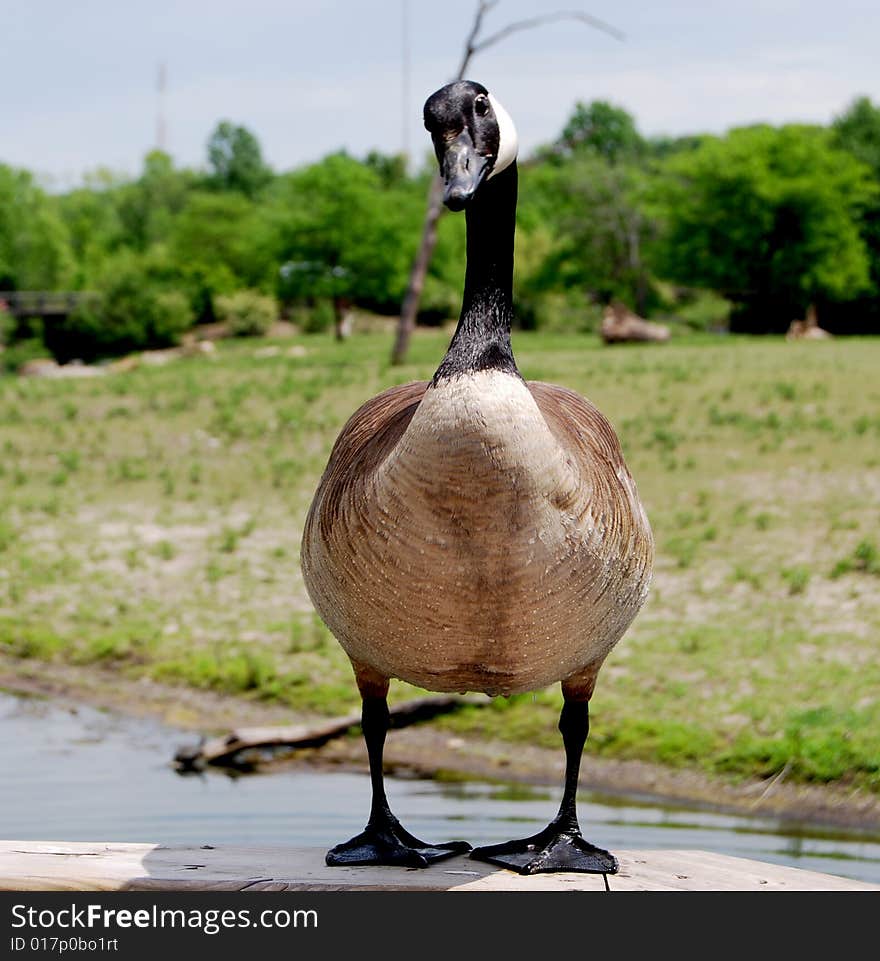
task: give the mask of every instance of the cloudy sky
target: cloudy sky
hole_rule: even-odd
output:
[[[0,68],[0,161],[28,167],[61,187],[101,164],[127,174],[138,171],[144,153],[157,144],[157,65],[167,64],[166,145],[179,164],[202,165],[206,139],[218,119],[228,118],[255,131],[273,167],[284,170],[343,147],[360,156],[372,147],[391,152],[406,148],[418,162],[429,148],[420,120],[423,100],[455,72],[477,0],[238,0],[78,0],[0,0],[3,46]],[[880,4],[875,0],[726,0],[598,0],[549,2],[500,0],[487,19],[486,35],[512,21],[555,9],[580,9],[609,22],[625,34],[623,43],[579,23],[556,23],[513,36],[475,58],[469,75],[489,87],[515,118],[524,152],[557,135],[576,100],[609,99],[631,110],[645,134],[717,131],[754,121],[827,121],[859,93],[880,101]],[[404,84],[404,10],[408,24],[409,82]]]

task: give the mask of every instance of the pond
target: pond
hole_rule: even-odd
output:
[[[0,788],[0,838],[20,840],[73,840],[216,844],[277,844],[328,847],[362,830],[369,804],[369,779],[365,774],[301,766],[270,773],[231,777],[219,771],[181,777],[170,764],[176,748],[193,740],[193,735],[149,721],[91,709],[0,693]],[[590,841],[609,849],[701,849],[880,883],[880,835],[780,820],[719,813],[679,804],[673,806],[582,791],[578,798],[582,825]],[[392,807],[410,831],[430,841],[464,838],[472,843],[489,843],[532,833],[546,824],[558,805],[558,789],[511,784],[387,778]]]

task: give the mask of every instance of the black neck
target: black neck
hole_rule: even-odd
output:
[[[519,376],[510,343],[510,333],[512,317],[512,290],[517,190],[517,167],[514,161],[509,167],[481,185],[466,211],[467,231],[467,265],[461,315],[446,356],[435,374],[433,382],[457,374],[491,369],[500,370]]]

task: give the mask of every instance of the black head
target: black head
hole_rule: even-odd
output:
[[[424,111],[424,125],[431,135],[444,183],[444,203],[452,210],[462,210],[473,197],[482,183],[511,164],[516,157],[517,147],[516,131],[508,114],[480,83],[459,80],[442,88],[426,100]]]

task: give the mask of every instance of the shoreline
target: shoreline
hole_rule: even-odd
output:
[[[782,777],[743,780],[723,779],[690,768],[671,768],[650,762],[586,756],[582,766],[579,789],[620,799],[713,810],[720,813],[782,819],[796,824],[870,834],[880,833],[880,796],[849,786],[789,783]],[[4,656],[0,658],[0,689],[16,695],[53,698],[157,721],[194,736],[225,731],[242,725],[308,723],[318,717],[297,715],[284,706],[184,687],[170,687],[150,680],[121,678],[109,671],[47,663],[29,664]],[[452,780],[502,781],[559,787],[563,770],[563,752],[521,743],[464,738],[427,722],[389,732],[385,755],[387,773]],[[298,751],[296,760],[277,763],[367,770],[366,754],[360,736],[338,738],[321,747]]]

